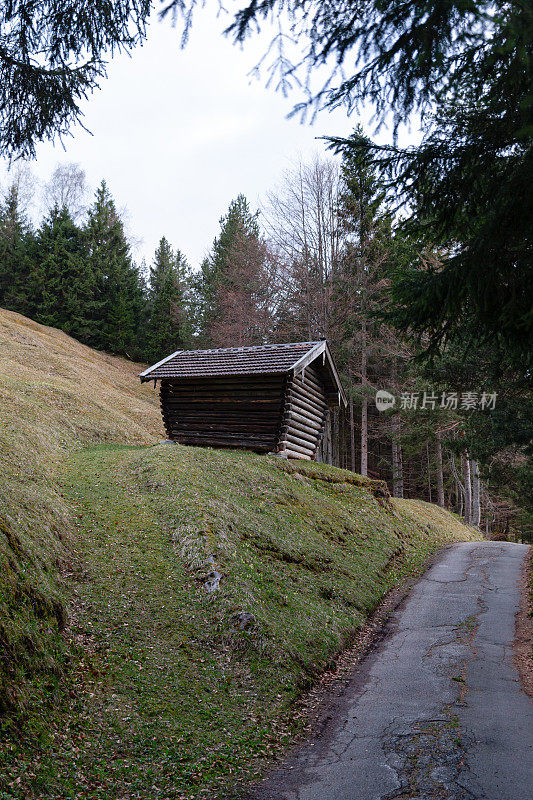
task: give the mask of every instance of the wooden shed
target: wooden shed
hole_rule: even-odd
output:
[[[160,380],[160,397],[163,419],[168,438],[183,444],[231,448],[242,448],[262,452],[284,453],[291,458],[314,459],[324,428],[328,408],[342,403],[346,406],[346,399],[327,342],[323,341],[191,351],[177,351],[140,374],[141,381]]]

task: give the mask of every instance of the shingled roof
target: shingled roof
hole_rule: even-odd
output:
[[[330,390],[340,394],[345,403],[346,399],[326,341],[306,342],[190,351],[182,350],[174,353],[140,373],[141,382],[150,380],[167,379],[182,379],[262,374],[298,374],[304,370],[306,366],[322,356],[321,361],[329,378]]]

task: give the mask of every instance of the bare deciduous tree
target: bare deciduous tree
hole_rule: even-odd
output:
[[[313,340],[330,335],[331,321],[332,279],[339,261],[342,234],[339,222],[338,207],[340,176],[338,165],[334,161],[317,157],[308,165],[302,163],[285,173],[281,185],[274,191],[269,193],[263,208],[263,222],[279,263],[279,289],[286,311],[281,317],[280,335]]]
[[[60,208],[65,206],[74,220],[78,219],[85,213],[88,190],[85,171],[78,164],[70,162],[57,164],[49,181],[43,187],[43,202],[48,211],[56,206]]]

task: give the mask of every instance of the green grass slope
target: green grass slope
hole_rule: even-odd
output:
[[[0,312],[1,475],[0,670],[2,742],[0,749],[0,798],[83,798],[88,800],[227,797],[235,780],[256,776],[264,758],[293,734],[289,711],[295,699],[352,639],[387,591],[418,572],[439,545],[477,536],[452,515],[425,502],[388,500],[381,484],[329,467],[250,454],[158,444],[161,427],[155,392],[136,382],[137,365],[88,350],[68,337],[7,312]],[[219,587],[208,591],[214,573]]]

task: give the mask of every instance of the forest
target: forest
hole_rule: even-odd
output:
[[[321,155],[286,172],[281,182],[268,193],[260,210],[253,209],[244,195],[234,198],[220,218],[220,230],[200,265],[191,265],[168,231],[161,239],[150,263],[136,263],[133,254],[134,234],[127,233],[123,215],[104,180],[90,199],[81,165],[59,164],[43,191],[44,214],[36,225],[30,219],[27,169],[14,169],[3,192],[0,208],[0,306],[62,330],[90,347],[151,364],[178,349],[245,346],[277,342],[329,340],[349,398],[348,408],[333,412],[321,457],[332,464],[387,481],[394,497],[419,498],[448,508],[493,537],[513,535],[531,539],[531,481],[528,458],[530,411],[526,369],[506,352],[499,338],[475,339],[476,323],[467,316],[436,350],[426,332],[419,335],[403,323],[397,295],[410,270],[429,275],[441,265],[445,252],[399,220],[369,149],[359,148]],[[376,403],[376,392],[388,392],[395,400],[388,408]],[[352,138],[364,139],[361,129]]]

